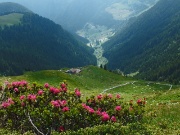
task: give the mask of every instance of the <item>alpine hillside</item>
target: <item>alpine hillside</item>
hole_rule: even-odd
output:
[[[0,10],[0,44],[0,75],[16,75],[21,74],[25,71],[32,71],[46,69],[59,69],[63,67],[72,67],[83,66],[91,64],[96,64],[96,59],[92,54],[92,50],[79,41],[74,38],[71,34],[66,31],[59,25],[50,20],[33,13],[24,7],[14,3],[1,3],[0,6],[2,10]]]
[[[113,36],[117,31],[126,25],[127,20],[135,16],[138,16],[153,6],[159,0],[63,0],[30,0],[32,1],[26,0],[0,0],[3,1],[10,1],[19,3],[27,7],[34,12],[44,17],[46,17],[61,25],[65,29],[76,35],[83,37],[81,38],[84,43],[94,49],[94,53],[93,53],[96,57],[98,66],[107,64],[108,60],[103,56],[103,51],[102,44],[109,40],[109,38]],[[89,40],[87,42],[82,38]]]
[[[108,68],[113,69],[119,69],[126,74],[135,73],[137,77],[149,80],[159,80],[168,81],[176,83],[179,83],[180,77],[180,0],[160,0],[156,5],[149,10],[145,12],[137,18],[130,19],[129,24],[117,34],[109,41],[104,44],[103,47],[105,51],[104,55],[109,61]]]

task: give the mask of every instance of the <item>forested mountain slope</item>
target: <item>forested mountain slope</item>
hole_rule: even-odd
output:
[[[107,57],[109,61],[108,67],[111,69],[119,69],[126,73],[139,72],[138,77],[149,80],[163,80],[172,82],[179,83],[180,77],[180,0],[160,0],[156,5],[137,18],[131,19],[128,25],[120,32],[116,35],[108,42],[103,45],[105,52],[105,57]]]
[[[92,54],[92,50],[87,47],[78,41],[70,34],[66,31],[60,26],[49,20],[38,15],[31,13],[19,11],[14,10],[13,13],[21,14],[23,16],[19,18],[20,23],[9,26],[0,26],[0,75],[15,75],[23,73],[25,71],[30,71],[46,69],[58,69],[64,67],[72,67],[83,66],[96,63],[96,59]],[[14,4],[14,9],[16,9],[17,4]],[[1,15],[0,18],[4,18],[4,15]],[[8,15],[12,15],[9,12]],[[12,3],[9,5],[12,6]]]

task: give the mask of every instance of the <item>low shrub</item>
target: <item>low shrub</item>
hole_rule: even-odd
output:
[[[129,101],[131,102],[123,102],[119,94],[113,97],[114,96],[110,94],[100,94],[96,96],[87,97],[85,101],[81,101],[81,92],[77,87],[73,92],[69,92],[66,82],[61,83],[59,88],[51,86],[47,83],[44,84],[44,86],[40,86],[35,83],[33,83],[31,87],[26,81],[21,81],[17,82],[11,82],[13,83],[5,82],[4,87],[1,87],[1,102],[0,111],[1,127],[5,127],[17,130],[22,133],[29,131],[31,131],[37,134],[50,134],[54,131],[62,132],[69,131],[78,131],[84,128],[97,126],[111,123],[113,124],[118,123],[122,126],[126,126],[127,124],[137,122],[141,120],[143,116],[145,103],[145,99],[138,99],[137,102]]]

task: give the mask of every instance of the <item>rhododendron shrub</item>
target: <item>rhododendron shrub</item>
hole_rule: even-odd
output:
[[[61,83],[59,87],[50,86],[47,82],[42,86],[40,86],[33,82],[32,86],[25,81],[20,81],[18,82],[11,82],[13,83],[6,82],[4,87],[0,87],[2,92],[1,97],[0,109],[1,126],[3,126],[18,130],[20,130],[22,133],[30,130],[38,134],[51,134],[52,130],[63,132],[69,130],[77,130],[81,128],[92,127],[96,125],[106,124],[110,122],[114,123],[117,122],[123,125],[141,120],[144,110],[145,103],[145,99],[139,99],[135,102],[131,101],[127,103],[122,101],[120,94],[115,95],[109,94],[100,94],[96,96],[87,97],[85,101],[81,101],[81,91],[77,88],[73,91],[68,91],[67,85],[65,82]]]

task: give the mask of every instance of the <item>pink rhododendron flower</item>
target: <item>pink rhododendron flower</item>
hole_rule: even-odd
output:
[[[1,105],[2,108],[6,108],[12,105],[13,103],[14,105],[14,100],[13,102],[12,98],[8,98],[7,102],[3,102]]]
[[[141,105],[142,104],[142,100],[140,99],[138,99],[137,102],[138,105]]]
[[[14,104],[14,100],[13,102],[12,98],[8,98],[8,101],[7,102],[11,104]]]
[[[95,113],[100,116],[102,115],[101,112],[101,110],[103,109],[99,108],[98,109]]]
[[[20,97],[20,101],[21,100],[25,99],[25,95],[21,95]]]
[[[95,112],[93,108],[89,108],[88,111],[88,112],[92,114],[93,113]]]
[[[12,86],[15,87],[19,87],[20,83],[21,82],[12,82]]]
[[[63,92],[67,92],[67,88],[65,87],[63,88],[62,89]]]
[[[61,91],[57,88],[55,88],[53,92],[53,94],[59,94]]]
[[[95,113],[100,116],[102,115],[100,110],[97,110]]]
[[[53,107],[57,107],[55,108],[60,107],[60,104],[58,100],[53,101],[55,100],[51,101],[51,105],[52,103]]]
[[[108,96],[107,94],[108,98],[112,98],[113,97],[112,94],[108,94]]]
[[[61,106],[65,106],[67,103],[67,101],[65,100],[60,101],[59,99],[59,102]]]
[[[50,102],[52,103],[51,104],[55,107],[64,107],[67,103],[67,101],[65,100],[60,101],[62,100],[54,100]]]
[[[82,103],[82,107],[85,109],[86,108],[86,104],[84,103]]]
[[[27,81],[23,80],[21,81],[20,82],[20,86],[23,86],[21,87],[26,86],[27,86],[28,82],[27,84]]]
[[[115,109],[116,111],[120,111],[122,109],[121,106],[116,106]]]
[[[18,88],[14,88],[14,91],[17,92],[19,91]]]
[[[49,84],[47,83],[45,83],[44,86],[45,88],[49,88]]]
[[[63,83],[60,85],[62,89],[66,87],[66,85],[67,84]]]
[[[57,94],[61,92],[61,90],[57,88],[53,87],[50,87],[50,92],[54,94]]]
[[[39,94],[40,96],[45,92],[43,90],[39,90],[38,92],[38,96]]]
[[[116,117],[114,116],[112,116],[111,119],[112,122],[116,122]]]
[[[102,93],[101,95],[100,93],[97,97],[98,100],[101,100],[103,97]]]
[[[62,111],[65,112],[69,111],[69,108],[67,107],[63,107]]]
[[[75,92],[76,96],[79,97],[81,96],[81,93],[76,87]]]
[[[54,93],[54,89],[56,89],[54,87],[50,87],[50,89],[49,89],[51,93]]]
[[[118,99],[121,97],[120,94],[117,94],[116,97]]]
[[[10,106],[11,104],[8,102],[3,102],[1,105],[2,108],[6,108]]]
[[[111,118],[110,117],[107,113],[108,112],[104,112],[100,113],[103,115],[101,117],[102,121],[107,121]]]
[[[27,99],[33,102],[36,100],[36,95],[32,94],[29,94],[27,97]]]

